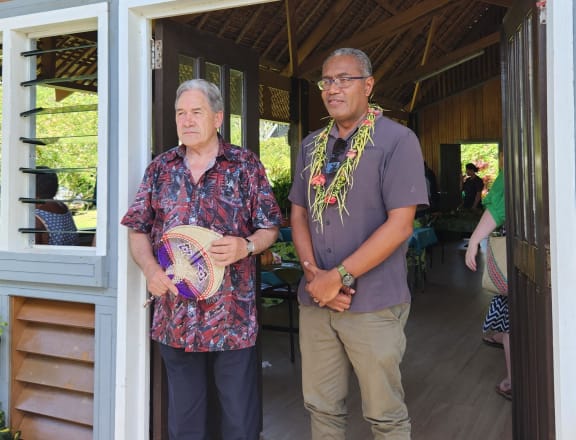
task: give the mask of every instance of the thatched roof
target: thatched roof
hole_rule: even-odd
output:
[[[176,21],[187,24],[202,32],[254,49],[260,55],[260,69],[290,77],[294,76],[316,82],[320,78],[322,60],[333,50],[340,47],[355,47],[363,50],[371,57],[376,84],[374,100],[389,109],[402,114],[484,81],[499,74],[499,28],[512,0],[475,1],[467,0],[283,0],[270,3],[193,15],[174,17]],[[95,73],[96,50],[89,46],[95,42],[95,34],[88,33],[40,40],[39,49],[75,46],[88,46],[84,49],[57,52],[39,57],[38,77],[77,77]],[[54,84],[61,89],[77,87],[86,90],[96,90],[96,81],[89,79]]]
[[[277,2],[176,18],[180,22],[188,24],[199,30],[256,50],[260,55],[261,68],[314,81],[319,80],[322,60],[333,50],[340,47],[355,47],[364,50],[371,58],[377,83],[375,99],[392,110],[410,110],[416,81],[423,78],[415,102],[415,107],[483,81],[499,73],[499,29],[505,14],[513,0],[476,1],[464,0],[285,0]]]

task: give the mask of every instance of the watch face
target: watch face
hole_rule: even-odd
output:
[[[255,245],[252,241],[248,241],[247,244],[247,249],[249,254],[251,254],[253,253],[255,249]]]
[[[354,278],[351,274],[347,274],[342,277],[342,281],[343,285],[347,287],[351,287],[354,283]]]

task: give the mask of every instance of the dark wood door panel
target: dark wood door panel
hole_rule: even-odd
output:
[[[505,18],[502,45],[503,117],[506,184],[508,265],[513,404],[513,436],[519,440],[551,440],[555,438],[552,348],[552,328],[548,202],[547,146],[546,141],[546,95],[545,24],[541,23],[535,3],[527,0],[519,0]]]

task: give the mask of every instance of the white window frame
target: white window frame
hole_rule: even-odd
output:
[[[108,165],[108,45],[108,3],[99,3],[84,7],[75,7],[0,19],[0,32],[3,44],[3,68],[2,163],[0,210],[0,251],[24,253],[42,253],[64,255],[105,255],[106,247],[108,207],[107,169]],[[19,86],[21,81],[35,77],[34,72],[30,72],[31,64],[28,60],[21,56],[21,52],[33,49],[32,41],[39,38],[94,30],[98,31],[98,148],[97,179],[98,209],[97,213],[96,246],[39,246],[32,244],[29,235],[18,232],[18,228],[31,225],[31,211],[29,206],[20,202],[17,198],[30,193],[32,179],[18,169],[29,166],[29,149],[19,141],[19,137],[28,132],[28,122],[19,116],[22,111],[28,110],[32,92],[31,88]]]

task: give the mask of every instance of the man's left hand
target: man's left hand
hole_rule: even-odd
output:
[[[247,256],[246,240],[242,237],[230,236],[225,236],[213,242],[209,250],[210,255],[218,266],[227,266]]]

